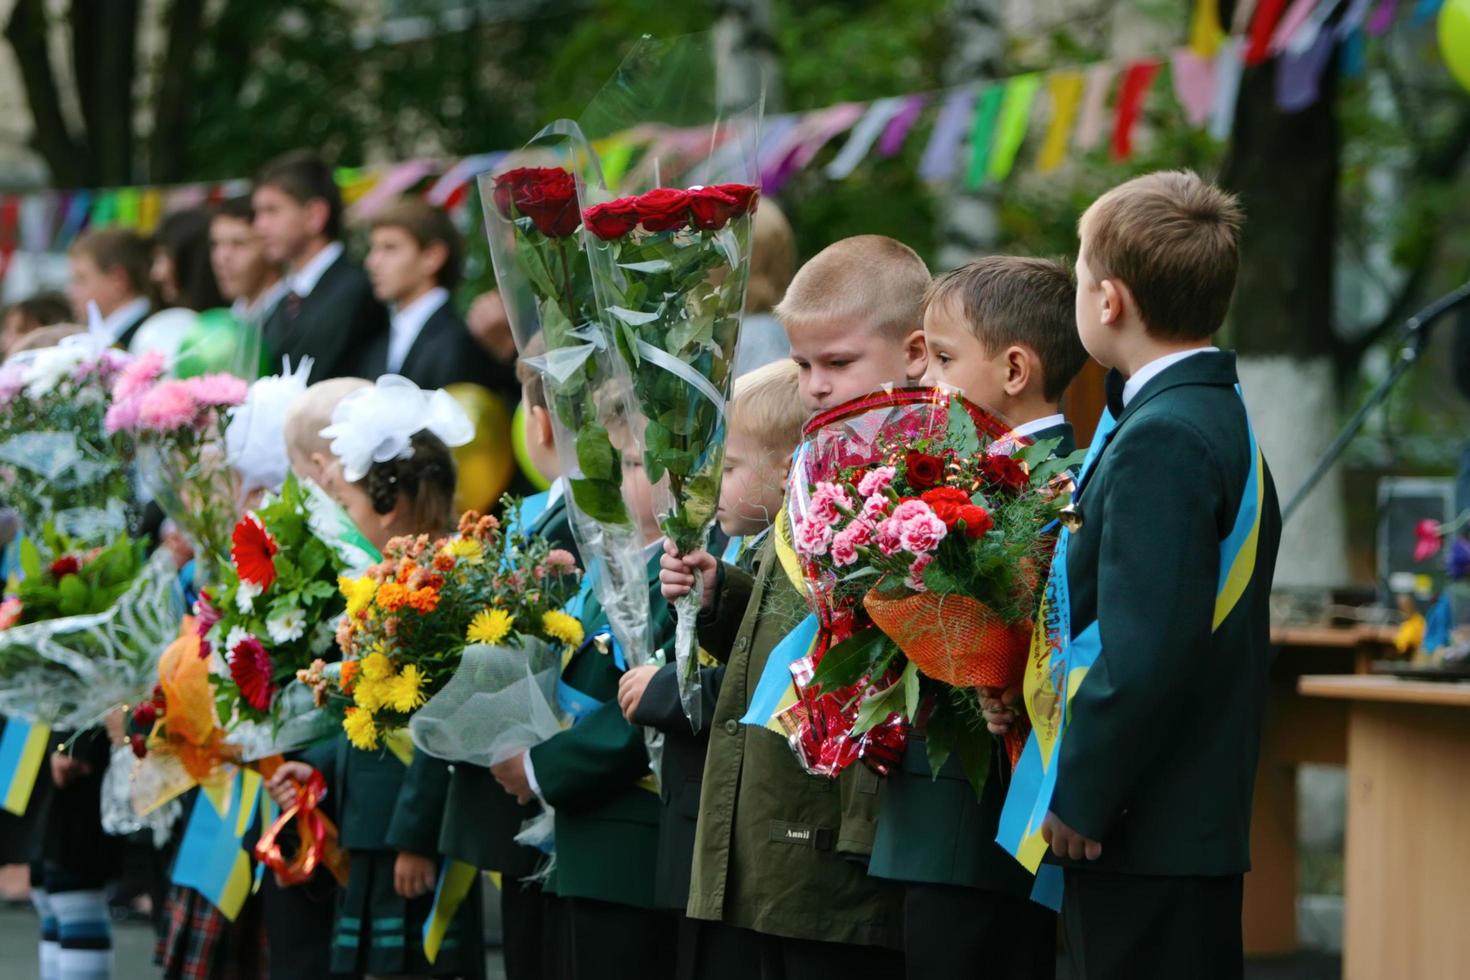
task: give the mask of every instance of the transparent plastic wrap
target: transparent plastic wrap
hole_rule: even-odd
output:
[[[0,631],[0,714],[40,721],[54,729],[83,730],[100,723],[111,710],[145,697],[155,682],[159,656],[176,634],[185,609],[173,559],[165,552],[156,553],[132,585],[112,607],[101,613],[45,620]]]
[[[591,271],[578,230],[582,213],[569,161],[590,154],[577,125],[564,120],[549,125],[522,150],[506,158],[498,172],[479,178],[487,233],[498,286],[520,356],[540,373],[556,439],[557,454],[567,486],[573,532],[612,632],[632,666],[645,662],[649,656],[648,591],[642,535],[622,496],[623,449],[632,447],[632,433],[625,417],[626,389],[613,354],[605,345],[598,325]]]
[[[172,829],[182,814],[183,804],[177,797],[171,798],[165,804],[140,815],[134,801],[136,791],[137,761],[130,747],[118,745],[112,749],[110,764],[104,776],[101,794],[101,824],[104,832],[112,836],[125,836],[145,831],[149,833],[154,849],[162,850],[167,845]]]
[[[543,641],[525,636],[519,646],[471,645],[462,652],[460,666],[448,684],[416,712],[409,725],[415,746],[438,759],[490,767],[529,745],[536,745],[561,731],[565,714],[557,707],[556,690],[561,668],[561,650]]]
[[[627,406],[663,531],[682,555],[706,547],[717,509],[726,439],[726,407],[731,390],[749,270],[751,225],[759,194],[756,158],[762,102],[728,107],[719,101],[713,34],[699,34],[668,41],[642,38],[578,120],[596,152],[578,160],[584,210],[583,234],[591,266],[600,327],[625,381]],[[678,622],[675,647],[681,702],[694,730],[702,728],[695,621],[701,604],[698,579],[693,593],[676,603]]]

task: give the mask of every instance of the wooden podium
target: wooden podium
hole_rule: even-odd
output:
[[[1470,933],[1465,914],[1470,904],[1470,833],[1470,682],[1407,681],[1385,676],[1304,676],[1299,682],[1299,692],[1324,704],[1343,705],[1347,710],[1348,813],[1347,817],[1344,976],[1347,980],[1376,980],[1387,977],[1450,978],[1466,976],[1470,968]]]

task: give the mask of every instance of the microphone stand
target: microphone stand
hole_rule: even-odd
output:
[[[1398,381],[1420,358],[1428,344],[1432,327],[1438,319],[1470,300],[1470,281],[1423,308],[1406,321],[1403,332],[1403,346],[1388,375],[1378,384],[1348,421],[1334,441],[1324,452],[1307,478],[1294,494],[1282,511],[1284,525],[1301,506],[1305,499],[1342,455],[1375,409],[1382,404]]]

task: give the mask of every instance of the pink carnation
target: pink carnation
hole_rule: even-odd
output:
[[[811,498],[808,517],[819,520],[823,523],[829,523],[838,519],[844,511],[851,511],[854,506],[851,496],[842,486],[828,482],[820,482],[815,485]]]
[[[137,410],[137,423],[140,427],[158,432],[165,432],[185,427],[193,423],[201,408],[188,381],[166,381],[157,385],[140,399]]]
[[[871,496],[865,500],[860,513],[861,519],[867,523],[877,525],[886,515],[891,502],[880,494]]]
[[[163,354],[158,351],[148,351],[135,359],[121,370],[113,386],[112,395],[115,402],[132,400],[146,392],[162,374],[165,362]]]
[[[904,583],[911,589],[917,592],[926,592],[928,587],[924,584],[923,577],[924,570],[933,562],[933,554],[924,554],[918,556],[911,565]]]
[[[871,526],[861,521],[854,521],[834,536],[830,551],[833,562],[839,567],[845,567],[856,562],[858,557],[857,548],[869,543],[872,533]]]
[[[876,529],[875,538],[876,543],[881,553],[886,556],[890,556],[902,548],[901,539],[902,522],[894,517],[890,517],[879,524]]]
[[[139,399],[116,402],[108,408],[104,420],[104,429],[110,436],[120,431],[132,430],[137,424],[138,418]]]
[[[894,466],[882,466],[868,472],[862,479],[858,486],[859,493],[868,499],[877,494],[881,494],[891,485],[897,471]]]
[[[19,363],[12,363],[0,368],[0,402],[8,402],[24,388],[24,369]]]
[[[901,544],[904,549],[916,555],[928,554],[934,550],[947,533],[947,529],[943,521],[931,511],[926,514],[916,515],[902,522],[899,534]]]
[[[795,548],[799,554],[808,557],[818,557],[826,554],[833,538],[832,525],[813,516],[798,523],[796,530]]]
[[[190,379],[186,382],[191,393],[200,405],[214,407],[233,407],[242,403],[248,394],[248,385],[244,380],[226,373],[215,373],[200,376]]]
[[[917,498],[910,498],[900,502],[891,514],[891,518],[901,524],[905,524],[915,518],[927,515],[933,516],[933,510],[928,504]]]

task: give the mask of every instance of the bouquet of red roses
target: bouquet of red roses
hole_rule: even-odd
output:
[[[882,771],[895,762],[907,725],[924,727],[934,770],[957,753],[979,791],[989,759],[988,742],[974,694],[975,687],[1012,688],[1022,676],[1052,540],[1047,531],[1067,502],[1065,473],[1072,460],[1051,457],[1056,445],[1005,436],[1006,426],[956,395],[908,389],[834,410],[812,421],[816,434],[792,537],[814,594],[842,635],[811,667],[809,686],[785,722],[809,742],[809,753],[835,771],[859,757]],[[869,428],[858,461],[850,437],[865,415]],[[825,447],[848,444],[836,453]]]

